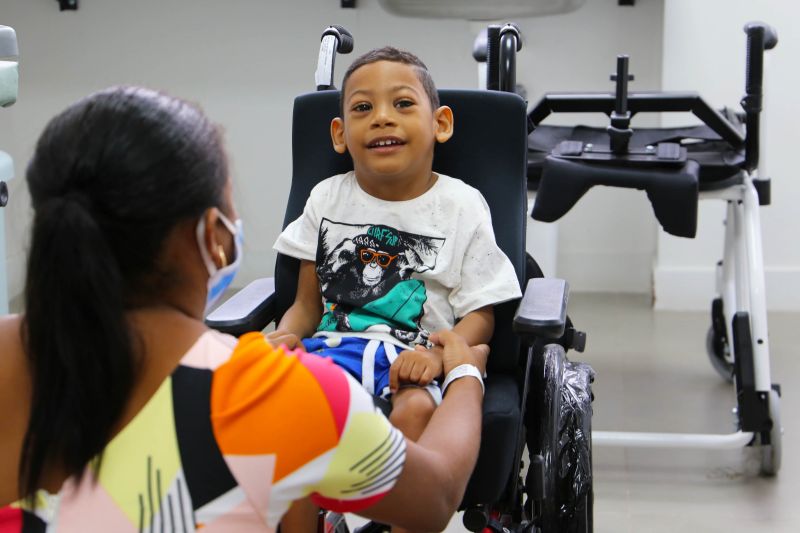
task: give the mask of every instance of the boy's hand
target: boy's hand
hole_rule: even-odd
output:
[[[266,340],[275,347],[283,345],[290,349],[300,348],[305,350],[305,348],[298,336],[285,330],[279,329],[265,335]]]
[[[392,393],[396,393],[401,383],[412,383],[423,387],[442,374],[442,359],[440,346],[430,350],[418,345],[414,350],[406,350],[400,353],[390,368],[389,379],[389,385]]]
[[[481,344],[473,346],[469,346],[462,336],[451,330],[444,330],[435,333],[431,336],[430,340],[438,345],[442,345],[442,359],[443,369],[445,373],[462,364],[471,364],[476,366],[481,373],[485,373],[489,352],[489,347],[485,344]]]

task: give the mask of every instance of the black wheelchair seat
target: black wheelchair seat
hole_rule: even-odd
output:
[[[648,146],[655,147],[663,143],[674,143],[686,148],[688,157],[699,164],[698,181],[699,190],[711,190],[720,186],[723,181],[727,187],[730,179],[741,179],[740,173],[744,157],[742,150],[732,145],[707,126],[700,125],[680,128],[638,128],[634,131],[630,141],[631,150],[645,151]],[[609,146],[608,134],[605,128],[582,126],[562,126],[540,125],[528,136],[528,168],[529,188],[536,190],[541,177],[545,159],[558,145],[567,140],[576,141],[607,151]]]
[[[592,186],[599,185],[645,190],[652,204],[655,215],[665,231],[677,236],[692,238],[696,235],[699,192],[721,189],[742,183],[747,157],[741,117],[727,110],[717,112],[693,93],[626,93],[624,83],[617,96],[602,94],[548,94],[529,114],[530,125],[533,129],[528,138],[528,188],[538,193],[532,216],[537,220],[552,222],[565,215]],[[706,124],[680,128],[630,128],[630,117],[637,111],[691,111]],[[578,126],[573,127],[542,125],[538,123],[554,111],[591,111],[608,113],[612,124],[605,128]],[[623,99],[624,114],[613,111]]]

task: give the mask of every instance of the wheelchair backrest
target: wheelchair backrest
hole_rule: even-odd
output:
[[[490,207],[496,240],[513,264],[521,285],[525,274],[525,258],[527,135],[526,110],[524,101],[518,95],[493,91],[461,90],[440,90],[441,104],[450,106],[454,113],[454,134],[448,142],[435,146],[433,170],[457,178],[480,190]],[[339,91],[322,91],[298,96],[294,104],[292,140],[293,175],[283,228],[300,216],[312,188],[322,180],[353,169],[349,155],[340,155],[333,150],[330,135],[330,121],[339,114]],[[508,302],[495,308],[496,323],[489,366],[493,370],[512,370],[516,364],[519,346],[511,330],[511,322],[517,302]],[[297,260],[278,254],[275,272],[278,321],[294,300],[299,264]]]

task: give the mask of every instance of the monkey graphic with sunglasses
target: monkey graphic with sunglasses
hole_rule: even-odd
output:
[[[378,331],[388,333],[407,345],[420,344],[428,345],[428,333],[420,324],[427,296],[424,282],[411,275],[433,269],[445,239],[412,234],[384,225],[343,224],[323,218],[320,227],[316,262],[321,291],[325,302],[325,310],[318,331]]]

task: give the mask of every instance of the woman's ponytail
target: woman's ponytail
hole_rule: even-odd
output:
[[[32,495],[48,462],[54,461],[71,473],[78,472],[103,449],[131,391],[136,365],[124,311],[123,282],[118,264],[92,214],[89,200],[79,194],[51,199],[39,206],[33,227],[25,290],[26,307],[23,331],[32,379],[31,417],[23,448],[20,472],[21,494]]]

